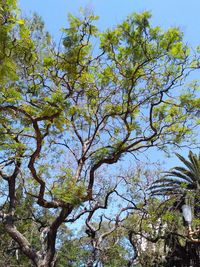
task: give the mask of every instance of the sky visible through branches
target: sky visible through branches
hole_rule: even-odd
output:
[[[67,26],[67,14],[71,13],[78,16],[80,8],[87,9],[100,17],[97,23],[98,28],[101,30],[111,27],[119,23],[128,15],[134,12],[141,12],[145,10],[152,12],[152,24],[156,26],[161,26],[161,28],[166,29],[170,27],[179,27],[184,34],[184,38],[187,44],[193,48],[195,48],[200,44],[198,30],[200,23],[199,11],[200,7],[200,2],[197,0],[186,1],[186,0],[166,1],[154,0],[109,0],[78,0],[74,1],[70,0],[32,0],[28,1],[24,0],[19,0],[19,5],[22,11],[22,15],[29,16],[34,12],[37,12],[45,22],[46,28],[58,43],[62,34],[60,29]],[[176,158],[170,155],[170,159],[166,158],[166,155],[154,149],[151,149],[140,156],[139,160],[146,161],[147,157],[153,162],[159,160],[164,164],[164,168],[168,169],[179,164]],[[187,157],[188,149],[183,148],[178,151],[177,152]],[[198,79],[198,74],[193,73],[190,79]],[[131,158],[130,161],[134,159]]]

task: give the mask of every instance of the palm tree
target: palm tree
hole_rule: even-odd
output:
[[[154,182],[153,186],[150,188],[152,195],[163,196],[175,196],[178,204],[178,208],[184,204],[191,204],[194,208],[194,212],[196,216],[200,215],[199,213],[200,209],[199,205],[200,195],[200,155],[195,154],[191,151],[190,151],[187,159],[177,153],[176,155],[185,166],[183,167],[175,167],[170,171],[165,173],[164,177]]]
[[[164,177],[156,181],[150,189],[153,196],[167,196],[172,199],[173,203],[173,209],[181,210],[182,204],[188,204],[194,207],[194,215],[196,218],[200,218],[200,155],[195,154],[191,151],[190,151],[187,159],[177,153],[176,155],[179,159],[184,165],[183,167],[175,167],[170,171],[165,173]],[[168,263],[170,264],[165,266],[194,266],[200,266],[200,257],[199,259],[200,251],[200,247],[199,243],[194,243],[187,241],[184,247],[179,241],[178,236],[168,235],[174,239],[174,243],[169,244],[170,249],[168,254],[166,258]],[[174,260],[177,259],[177,262]]]

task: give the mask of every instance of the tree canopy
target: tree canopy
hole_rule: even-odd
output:
[[[45,28],[42,20],[36,13],[30,18],[22,18],[15,0],[5,0],[0,3],[0,173],[1,180],[0,191],[1,200],[0,205],[1,230],[7,243],[8,235],[12,240],[11,251],[21,251],[26,265],[29,259],[31,266],[43,267],[66,266],[99,266],[119,266],[123,265],[131,266],[135,256],[130,251],[135,247],[131,234],[127,232],[130,248],[125,249],[123,245],[124,239],[119,236],[119,227],[126,217],[142,208],[136,196],[131,191],[128,198],[126,190],[137,187],[136,182],[132,180],[126,172],[127,164],[116,175],[115,164],[124,160],[128,154],[135,156],[153,147],[165,150],[169,147],[189,146],[194,143],[195,129],[200,122],[197,118],[200,102],[197,93],[198,87],[196,82],[187,83],[187,78],[193,69],[198,68],[198,63],[183,40],[183,33],[177,28],[171,28],[165,31],[158,27],[151,26],[151,16],[149,12],[131,15],[113,28],[100,32],[94,24],[98,17],[92,14],[80,14],[79,18],[69,14],[68,25],[63,28],[63,36],[57,46]],[[69,224],[75,225],[80,221],[84,224],[82,235],[87,245],[81,248],[77,235],[74,239],[70,237]],[[111,199],[121,204],[114,220],[108,216]],[[77,247],[85,259],[85,263],[77,262]],[[59,256],[62,252],[64,262],[59,261]],[[62,240],[62,231],[65,232],[66,240]],[[113,262],[115,255],[118,255],[118,262]],[[57,248],[64,243],[60,252]],[[69,256],[68,247],[73,251]],[[112,244],[105,250],[106,244]],[[28,233],[29,228],[34,232]]]

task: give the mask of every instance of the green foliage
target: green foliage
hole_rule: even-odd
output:
[[[75,205],[77,205],[81,204],[84,199],[86,195],[85,188],[84,184],[81,185],[77,184],[75,180],[71,177],[71,179],[69,178],[65,181],[62,182],[62,184],[58,183],[55,183],[52,188],[51,191],[53,194],[55,199],[60,199],[61,201]]]
[[[119,245],[117,245],[110,247],[108,250],[104,251],[103,259],[102,261],[105,267],[119,267],[124,265],[128,263],[128,262],[127,258],[126,260],[127,252],[123,247]]]
[[[183,35],[178,28],[171,28],[165,31],[151,25],[151,15],[147,12],[131,15],[117,26],[100,33],[95,24],[98,17],[84,12],[78,17],[69,14],[67,26],[63,28],[63,37],[58,47],[51,41],[51,37],[45,29],[43,20],[35,14],[30,18],[22,18],[14,0],[5,0],[0,3],[0,138],[0,174],[2,182],[0,215],[5,226],[11,222],[14,226],[9,233],[15,242],[34,262],[29,253],[31,249],[36,258],[45,257],[46,249],[51,248],[48,265],[53,267],[54,252],[57,246],[61,257],[60,266],[79,266],[88,264],[89,259],[94,256],[94,243],[99,233],[109,230],[113,222],[108,225],[102,224],[96,232],[88,225],[98,206],[106,201],[101,197],[107,195],[107,184],[118,184],[118,179],[113,175],[111,181],[107,181],[107,174],[101,171],[102,165],[110,165],[118,162],[124,156],[129,153],[137,154],[141,150],[154,146],[164,150],[170,144],[177,145],[193,140],[193,128],[198,122],[195,116],[199,110],[199,98],[195,96],[199,88],[195,82],[183,91],[182,83],[190,72],[189,68],[195,64],[183,39]],[[119,242],[115,242],[118,236],[111,232],[110,238],[104,239],[105,249],[97,249],[96,260],[107,266],[122,266],[128,263],[128,249],[123,244],[123,234],[119,234]],[[200,186],[197,180],[199,169],[197,156],[190,154],[192,169],[182,175],[179,167],[178,174],[183,180],[165,178],[164,183],[178,187],[178,192],[187,191],[189,185],[195,186],[195,191]],[[80,220],[86,215],[88,236],[81,235],[86,241],[82,244],[78,236],[69,237],[70,233],[65,228],[64,239],[58,236],[63,224]],[[147,205],[150,216],[144,217],[141,225],[146,234],[155,238],[157,231],[152,228],[158,217],[153,205],[158,206],[155,199]],[[162,217],[163,222],[175,223],[175,218],[169,210]],[[132,218],[136,230],[140,231],[139,224],[141,218],[138,214]],[[135,193],[135,199],[138,204],[138,210],[143,210],[143,202],[139,203],[140,193]],[[17,237],[16,228],[31,244],[23,246],[23,238]],[[2,247],[9,243],[7,234],[1,229],[2,235],[5,239]],[[27,259],[20,254],[21,263],[27,265]],[[16,264],[16,260],[12,257],[8,264]],[[108,207],[106,203],[100,208],[104,211]],[[107,167],[109,175],[114,171]],[[8,218],[1,213],[9,214]]]
[[[155,194],[161,195],[168,194],[168,195],[172,194],[179,194],[185,197],[188,193],[188,195],[193,192],[198,194],[198,193],[200,186],[199,176],[200,170],[200,159],[199,155],[194,154],[191,150],[188,156],[189,160],[186,160],[185,158],[178,154],[176,154],[177,156],[182,162],[186,167],[187,168],[181,167],[176,167],[171,171],[166,173],[165,177],[156,181],[154,186],[152,188],[152,192],[155,196]]]

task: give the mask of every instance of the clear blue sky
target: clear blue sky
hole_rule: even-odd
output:
[[[189,43],[196,46],[196,45],[200,44],[200,13],[199,15],[200,7],[200,0],[170,0],[166,1],[158,0],[19,0],[20,6],[24,14],[30,14],[30,11],[37,11],[43,18],[49,31],[57,38],[59,38],[59,30],[61,27],[65,27],[66,23],[67,13],[70,12],[77,14],[80,7],[87,7],[93,10],[95,14],[100,15],[99,26],[102,30],[103,29],[109,26],[113,26],[122,20],[129,14],[133,12],[140,12],[146,10],[151,11],[153,16],[152,21],[154,25],[159,25],[165,28],[172,26],[180,26],[181,30],[183,30],[185,34],[185,40]]]
[[[58,40],[61,35],[59,29],[67,26],[67,14],[70,12],[78,16],[80,7],[92,9],[94,13],[100,17],[98,25],[101,30],[111,26],[111,27],[122,21],[128,14],[135,12],[141,12],[148,9],[152,14],[152,21],[153,25],[158,25],[165,29],[172,26],[178,26],[184,33],[186,42],[194,47],[200,44],[200,0],[170,0],[166,1],[158,0],[19,0],[20,6],[23,14],[28,16],[32,12],[36,12],[42,16],[45,22],[47,30]],[[148,156],[154,160],[161,158],[163,157],[154,150],[149,150]],[[168,168],[180,163],[172,158],[171,160],[167,159],[167,168]],[[188,149],[185,149],[179,153],[187,157]]]

